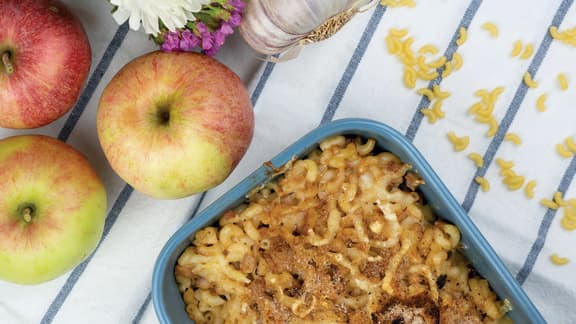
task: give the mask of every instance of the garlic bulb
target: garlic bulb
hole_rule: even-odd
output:
[[[302,46],[328,38],[340,29],[355,13],[363,11],[379,2],[376,0],[249,0],[240,29],[241,34],[245,41],[257,52],[267,55],[272,55],[282,53],[292,49],[297,48],[296,52],[289,56],[294,56]]]

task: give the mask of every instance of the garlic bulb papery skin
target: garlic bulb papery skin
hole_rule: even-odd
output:
[[[333,17],[351,10],[357,10],[379,1],[371,0],[250,0],[247,4],[240,30],[242,36],[248,45],[258,52],[265,55],[272,55],[282,53],[295,46],[302,45],[301,41],[308,35]]]

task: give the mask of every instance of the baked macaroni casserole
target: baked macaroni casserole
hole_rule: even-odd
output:
[[[506,306],[491,289],[487,281],[479,276],[459,251],[460,233],[458,228],[435,217],[416,189],[424,182],[399,158],[388,152],[374,153],[375,140],[335,136],[324,141],[307,158],[293,161],[282,170],[283,174],[247,197],[246,203],[225,213],[217,226],[207,227],[197,232],[179,259],[175,269],[175,275],[189,315],[196,323],[496,323],[505,319]]]

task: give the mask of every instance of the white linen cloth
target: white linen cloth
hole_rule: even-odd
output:
[[[20,286],[0,281],[0,323],[158,323],[150,299],[151,274],[156,257],[168,238],[198,209],[202,209],[263,163],[322,122],[347,117],[366,117],[386,123],[410,137],[459,201],[470,210],[471,217],[549,323],[576,323],[576,248],[576,234],[562,229],[559,222],[563,214],[541,207],[539,200],[561,189],[567,198],[576,198],[576,187],[571,185],[576,169],[576,160],[559,156],[553,147],[569,136],[576,136],[576,49],[549,38],[548,29],[554,23],[560,30],[576,26],[576,7],[571,0],[519,0],[497,1],[417,0],[416,8],[378,8],[356,16],[332,39],[306,47],[297,59],[277,64],[260,62],[236,34],[216,57],[240,75],[253,95],[256,122],[255,135],[249,150],[235,171],[223,184],[206,193],[179,200],[157,200],[131,190],[110,168],[99,146],[95,126],[95,114],[102,90],[118,70],[129,61],[156,48],[143,32],[128,31],[113,21],[107,1],[67,0],[66,4],[81,18],[91,42],[93,65],[86,88],[73,112],[42,128],[22,131],[0,129],[0,138],[18,134],[44,134],[62,139],[85,154],[103,180],[108,194],[108,216],[104,238],[96,252],[79,267],[50,282],[34,286]],[[407,28],[415,39],[415,47],[430,43],[451,54],[456,48],[463,58],[463,68],[441,81],[440,88],[453,94],[443,104],[447,117],[432,125],[416,113],[428,104],[422,97],[402,84],[402,64],[387,52],[384,39],[392,27]],[[538,181],[535,200],[528,200],[521,191],[511,192],[501,184],[497,166],[493,162],[478,171],[466,155],[470,152],[479,152],[491,161],[498,157],[515,161],[517,173]],[[473,95],[477,89],[492,89],[502,85],[506,89],[497,102],[494,114],[501,125],[497,137],[489,138],[484,135],[487,127],[477,123],[465,111],[479,99]],[[533,44],[536,54],[526,61],[511,57],[512,43],[517,40]],[[457,135],[470,135],[470,146],[465,152],[455,153],[445,135],[452,129]],[[493,184],[488,192],[479,191],[472,179],[483,174]],[[552,252],[570,258],[572,263],[558,267],[548,260]],[[500,36],[494,40],[481,26],[484,22],[493,22],[499,27]],[[539,84],[538,89],[526,89],[521,77],[528,70]],[[460,25],[468,28],[468,41],[457,49],[455,42]],[[548,110],[541,114],[535,107],[537,96],[548,93]],[[508,131],[516,133],[524,140],[520,147],[501,139]],[[561,92],[556,81],[557,73],[566,73],[570,89]],[[419,82],[418,87],[425,87],[429,83]]]

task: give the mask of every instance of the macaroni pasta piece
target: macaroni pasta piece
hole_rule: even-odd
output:
[[[486,178],[478,176],[474,178],[475,182],[479,184],[483,192],[485,192],[489,191],[490,187],[490,183],[489,182]]]
[[[429,44],[425,44],[427,45],[423,45],[418,51],[419,54],[428,54],[435,55],[438,53],[438,49],[436,46]]]
[[[447,136],[449,140],[452,144],[455,151],[458,152],[465,150],[468,147],[470,140],[469,136],[464,136],[460,137],[456,136],[454,132],[452,131],[451,131],[447,133]]]
[[[437,116],[432,109],[428,108],[425,108],[420,110],[420,111],[426,118],[427,116],[428,121],[430,124],[434,124],[437,120],[438,119]]]
[[[522,41],[518,40],[516,41],[515,41],[513,45],[513,49],[511,53],[511,56],[514,57],[518,56],[522,52],[523,44],[522,46]]]
[[[509,141],[515,145],[519,146],[520,145],[522,144],[522,140],[521,139],[517,134],[513,133],[507,133],[504,138],[504,140]]]
[[[410,89],[411,89],[415,88],[416,84],[416,73],[414,69],[408,66],[405,66],[404,73],[404,78],[403,78],[405,86]]]
[[[442,78],[447,78],[453,71],[453,66],[452,62],[448,62],[443,66],[445,67],[443,71],[442,72]]]
[[[547,94],[543,94],[539,96],[536,102],[536,106],[538,110],[538,111],[543,112],[547,110],[546,104]]]
[[[451,93],[447,91],[442,91],[438,85],[434,85],[433,87],[433,91],[436,97],[440,99],[445,99],[449,97],[450,97]]]
[[[459,37],[456,41],[456,44],[459,46],[463,45],[466,42],[468,33],[467,32],[466,28],[462,27],[460,27],[459,30]]]
[[[553,196],[554,200],[554,201],[558,206],[563,207],[567,206],[568,204],[568,202],[563,199],[563,193],[558,191],[556,192],[555,192]]]
[[[454,69],[457,70],[461,69],[462,65],[463,65],[463,61],[462,56],[458,53],[457,52],[453,54],[452,60]]]
[[[510,169],[514,167],[515,166],[514,162],[510,160],[510,161],[505,160],[500,158],[497,158],[496,161],[497,165],[502,169]]]
[[[423,182],[411,168],[392,153],[375,151],[375,141],[337,136],[324,141],[304,159],[299,159],[288,165],[282,174],[249,195],[244,203],[224,213],[216,224],[199,230],[191,239],[191,243],[178,259],[174,274],[188,314],[197,323],[370,323],[411,322],[416,317],[427,323],[453,323],[465,321],[492,323],[504,319],[509,307],[496,296],[485,279],[479,276],[460,252],[460,233],[457,227],[435,218],[417,190]]]
[[[494,137],[496,134],[499,128],[499,126],[497,120],[494,118],[492,116],[488,122],[489,126],[488,132],[487,130],[486,136],[490,137]]]
[[[538,87],[538,83],[533,80],[531,75],[529,72],[525,72],[525,73],[523,76],[523,80],[527,87],[528,86],[530,88],[536,88]]]
[[[555,39],[563,43],[571,46],[576,47],[576,27],[571,29],[568,29],[564,31],[559,31],[557,26],[551,26],[549,30],[551,36]]]
[[[561,257],[554,253],[550,255],[550,260],[553,264],[558,265],[566,265],[570,261],[569,259],[565,257]]]
[[[389,7],[407,7],[411,8],[416,6],[416,3],[413,1],[415,0],[381,0],[381,5]]]
[[[556,151],[561,157],[566,158],[571,158],[574,154],[574,152],[568,149],[564,144],[560,143],[555,146],[556,150]]]
[[[566,230],[571,231],[576,230],[576,220],[571,219],[564,217],[563,217],[561,221],[561,226]]]
[[[447,60],[446,56],[441,56],[436,60],[428,64],[431,68],[439,68],[444,65],[445,65]]]
[[[524,48],[524,50],[520,56],[518,56],[522,59],[527,59],[531,57],[533,53],[533,45],[531,44],[527,44]]]
[[[533,199],[535,195],[534,190],[537,184],[535,180],[530,180],[526,185],[524,189],[524,193],[527,198],[532,199]]]
[[[435,98],[436,97],[433,91],[428,88],[421,88],[417,90],[417,93],[421,95],[426,96],[429,101],[433,101]]]
[[[475,166],[479,168],[483,167],[484,163],[483,158],[479,153],[473,152],[469,154],[468,153],[468,158],[474,162]]]
[[[443,101],[439,99],[434,102],[431,109],[433,109],[432,110],[438,119],[442,119],[445,118],[445,113],[442,109],[442,105]]]
[[[573,137],[569,137],[565,139],[565,144],[568,149],[574,153],[576,153],[576,143],[574,141]]]
[[[489,22],[484,22],[481,27],[489,33],[492,38],[497,38],[499,35],[498,27],[493,23]]]
[[[566,91],[568,88],[568,81],[566,75],[562,73],[559,73],[557,77],[558,83],[561,90]]]
[[[499,128],[498,121],[494,118],[493,113],[495,106],[495,104],[499,96],[504,92],[505,88],[500,86],[490,91],[484,89],[480,89],[475,92],[476,96],[481,98],[481,101],[474,104],[468,109],[468,114],[475,116],[475,120],[480,123],[487,124],[489,128],[485,136],[491,137],[495,136]]]
[[[509,190],[514,191],[518,190],[524,186],[525,181],[525,177],[517,174],[513,169],[514,165],[513,161],[506,161],[497,157],[496,161],[497,165],[501,168],[499,174],[503,177],[502,182]],[[529,189],[527,194],[532,194]],[[526,187],[525,192],[526,194]]]
[[[389,35],[385,39],[388,51],[388,53],[393,54],[397,54],[399,53],[401,48],[400,43],[397,39]]]
[[[547,208],[557,210],[559,207],[557,203],[552,200],[551,200],[547,198],[542,198],[540,202],[542,206],[547,207]]]

